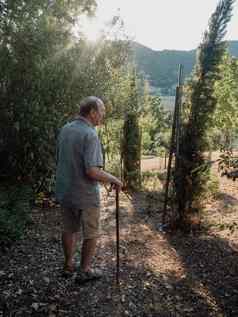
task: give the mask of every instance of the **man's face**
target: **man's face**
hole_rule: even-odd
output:
[[[103,120],[105,116],[105,107],[103,103],[101,102],[99,103],[98,104],[98,109],[96,110],[92,110],[92,121],[95,127],[96,126],[101,125],[103,122]]]

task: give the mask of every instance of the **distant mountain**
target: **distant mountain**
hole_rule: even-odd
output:
[[[174,95],[175,91],[175,87],[177,83],[178,71],[178,65],[182,64],[184,68],[184,78],[186,78],[190,75],[195,63],[196,55],[196,50],[185,51],[177,50],[168,50],[156,51],[151,49],[136,42],[132,42],[131,47],[135,57],[135,62],[139,71],[143,73],[148,80],[151,86],[152,91],[160,90],[160,94],[165,95]],[[228,41],[228,50],[232,56],[238,57],[238,41]]]

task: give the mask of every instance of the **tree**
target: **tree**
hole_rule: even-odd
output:
[[[212,136],[222,153],[220,156],[219,167],[222,172],[222,175],[226,175],[234,180],[236,180],[238,176],[238,161],[237,157],[233,152],[233,148],[237,147],[238,123],[237,113],[238,107],[238,61],[236,58],[232,57],[226,53],[220,66],[219,71],[220,77],[215,84],[215,95],[217,99],[217,107],[214,116],[214,125],[212,132],[217,130],[217,134]]]
[[[171,116],[170,112],[165,110],[161,104],[161,100],[159,96],[154,96],[150,95],[149,90],[148,83],[146,80],[144,83],[144,90],[140,102],[142,106],[140,110],[140,124],[142,132],[142,150],[144,154],[154,154],[158,155],[162,150],[166,144],[167,139],[167,135],[171,126]]]
[[[184,229],[190,229],[192,224],[193,215],[198,215],[202,207],[203,195],[206,188],[206,184],[209,178],[210,170],[207,164],[203,153],[207,145],[206,134],[212,121],[213,114],[216,107],[216,100],[213,93],[214,89],[214,83],[217,78],[218,72],[218,67],[224,53],[225,46],[222,40],[225,33],[227,24],[231,16],[233,0],[221,0],[210,19],[208,29],[205,33],[201,44],[198,51],[197,61],[192,81],[190,83],[190,93],[187,101],[190,112],[181,137],[178,168],[174,173],[174,179],[176,195],[176,199],[178,207],[178,223]]]
[[[72,32],[72,27],[80,14],[85,13],[91,14],[95,8],[95,1],[91,0],[57,1],[48,1],[0,1],[2,17],[0,23],[0,69],[1,73],[0,86],[0,107],[1,111],[0,124],[0,178],[14,183],[17,179],[33,184],[38,191],[49,182],[54,173],[55,165],[55,152],[56,138],[60,127],[75,114],[80,100],[87,95],[97,95],[103,98],[109,99],[111,83],[127,58],[126,44],[105,40],[95,46],[88,44],[83,38],[75,38]]]
[[[141,185],[141,166],[140,168],[141,160],[141,136],[139,126],[139,113],[138,94],[136,78],[136,73],[134,70],[131,75],[130,84],[130,90],[127,107],[127,111],[125,115],[123,130],[122,150],[123,168],[123,180],[126,187],[131,190],[138,190]]]
[[[232,57],[226,53],[223,58],[222,62],[219,68],[219,79],[215,83],[214,90],[214,94],[217,100],[217,106],[214,115],[213,126],[214,126],[213,130],[219,131],[218,137],[220,139],[216,138],[216,143],[221,149],[226,150],[230,150],[237,135],[238,129],[238,120],[237,116],[238,108],[238,60]]]

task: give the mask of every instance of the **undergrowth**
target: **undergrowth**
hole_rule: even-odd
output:
[[[30,221],[30,201],[32,196],[32,192],[30,188],[26,186],[22,185],[2,185],[0,188],[0,249],[4,249],[8,247],[15,241],[19,240],[23,236],[26,226]]]

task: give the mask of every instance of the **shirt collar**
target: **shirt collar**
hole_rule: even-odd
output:
[[[80,120],[84,122],[88,125],[93,128],[95,128],[91,122],[84,117],[79,115],[76,117],[76,120]]]

